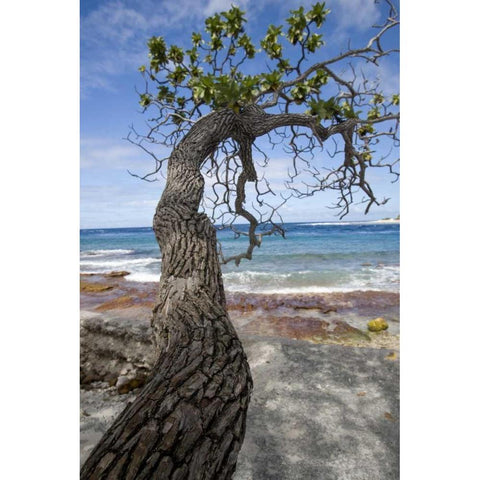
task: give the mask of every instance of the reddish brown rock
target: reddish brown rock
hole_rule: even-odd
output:
[[[113,271],[111,272],[103,275],[106,277],[112,278],[120,277],[124,277],[131,274],[127,271]]]
[[[104,292],[112,289],[114,287],[111,285],[107,285],[99,283],[92,283],[84,281],[80,281],[80,290],[81,292],[90,293],[95,293]]]
[[[289,317],[278,317],[269,316],[254,319],[239,329],[240,332],[253,335],[293,338],[293,339],[309,341],[315,343],[321,343],[325,341],[334,341],[338,343],[348,342],[353,340],[363,342],[371,340],[367,334],[351,326],[345,322],[340,320],[327,321],[312,317],[303,317],[299,316]]]

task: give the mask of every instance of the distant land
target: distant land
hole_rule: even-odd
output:
[[[373,221],[373,223],[399,223],[400,221],[400,215],[396,215],[398,216],[395,218],[385,218],[378,220]]]

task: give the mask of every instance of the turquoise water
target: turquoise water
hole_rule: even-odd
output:
[[[243,260],[238,267],[233,264],[223,266],[226,291],[239,291],[265,293],[318,292],[364,290],[376,290],[399,291],[399,223],[364,223],[308,223],[286,224],[286,238],[276,237],[265,237],[260,248],[255,250],[253,260]],[[80,268],[82,273],[92,272],[103,273],[115,270],[126,270],[132,273],[125,278],[130,281],[158,281],[160,274],[160,253],[152,229],[146,228],[97,229],[80,230]],[[231,232],[219,231],[218,235],[225,256],[242,251],[246,246],[246,238],[234,239]]]

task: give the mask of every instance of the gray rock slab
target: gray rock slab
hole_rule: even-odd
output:
[[[254,390],[248,413],[246,437],[239,458],[234,480],[397,480],[399,476],[399,361],[387,359],[389,350],[312,344],[301,341],[243,336],[242,340],[248,356],[254,381]],[[81,455],[82,461],[127,401],[132,401],[134,395],[115,395],[109,392],[82,391],[81,407],[87,415],[81,414]]]
[[[316,345],[292,340],[260,339],[243,338],[254,381],[254,391],[248,413],[246,437],[239,458],[234,480],[293,480],[297,479],[342,480],[391,480],[399,478],[399,363],[385,358],[390,351],[379,349],[356,348],[333,345]]]

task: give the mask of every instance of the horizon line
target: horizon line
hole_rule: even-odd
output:
[[[316,220],[300,222],[283,222],[282,225],[295,224],[313,224],[311,223],[320,224],[349,224],[356,223],[360,224],[384,222],[388,223],[392,222],[396,222],[400,223],[400,219],[391,217],[384,218],[373,220],[341,220],[337,221],[333,220],[322,220],[324,221]],[[104,230],[127,229],[144,229],[149,228],[153,230],[153,226],[131,226],[127,227],[80,227],[80,231],[85,230]],[[242,226],[245,225],[250,225],[247,223],[235,223],[234,225]],[[220,225],[214,224],[215,227],[219,227]]]

